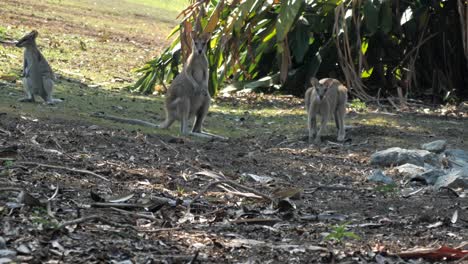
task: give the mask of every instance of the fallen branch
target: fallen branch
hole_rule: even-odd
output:
[[[113,226],[119,227],[130,228],[135,229],[135,227],[130,225],[125,225],[112,222],[98,215],[92,215],[88,216],[76,219],[70,221],[62,222],[62,223],[58,225],[56,229],[61,229],[67,226],[72,225],[79,224],[90,221],[96,220],[108,225]]]
[[[163,141],[164,140],[159,139],[160,142],[167,148],[173,150],[176,154],[175,158],[177,158],[179,155],[180,154],[179,151],[178,151],[173,147]]]
[[[21,188],[15,187],[0,187],[0,192],[18,192],[25,191]]]
[[[0,133],[7,135],[9,137],[11,137],[11,132],[8,131],[1,128],[0,129]],[[1,112],[0,114],[1,116]]]
[[[191,204],[192,204],[210,189],[215,186],[219,185],[220,184],[227,184],[245,191],[253,193],[261,197],[266,200],[270,201],[274,201],[271,197],[256,190],[242,185],[233,181],[229,180],[222,180],[214,182],[213,182],[209,184],[200,192],[197,195],[191,202],[189,205],[189,209]]]
[[[0,158],[0,161],[14,161],[17,159],[15,158]]]
[[[150,230],[137,230],[138,232],[153,233],[166,232],[179,230],[182,228],[180,227],[175,227],[171,228],[162,228]]]
[[[103,208],[113,208],[111,207],[118,208],[137,208],[141,209],[146,207],[148,207],[142,204],[138,204],[122,203],[92,203],[91,205],[92,207]]]
[[[100,216],[96,215],[92,215],[88,216],[76,219],[70,221],[62,222],[59,226],[58,224],[57,229],[61,229],[67,226],[72,225],[83,223],[89,221],[96,220],[100,220],[101,218]]]
[[[114,210],[114,211],[129,215],[135,216],[137,217],[146,219],[154,221],[157,220],[154,216],[142,214],[137,213],[133,212],[131,212],[121,209],[114,207],[110,207],[110,209]]]
[[[50,201],[54,199],[57,195],[59,191],[59,186],[58,183],[55,191],[53,195],[51,195],[53,196],[49,198],[46,200]]]
[[[160,128],[158,124],[156,124],[142,120],[136,119],[124,118],[105,114],[105,113],[101,112],[98,112],[91,114],[91,116],[104,119],[132,125],[139,125],[154,128]],[[215,138],[225,140],[228,138],[217,135],[205,132],[190,132],[189,135],[208,139]]]
[[[394,103],[392,99],[389,97],[387,99],[390,104],[398,111],[401,109],[395,104],[397,103]]]
[[[124,123],[134,125],[138,125],[150,127],[155,128],[159,128],[159,125],[149,122],[143,120],[135,119],[124,118],[110,115],[108,115],[102,112],[98,112],[91,114],[91,116],[108,120]]]
[[[75,172],[85,174],[91,175],[95,177],[99,178],[106,181],[110,181],[110,180],[103,176],[88,170],[71,168],[67,167],[60,166],[54,165],[45,164],[34,162],[18,162],[11,166],[15,166],[18,164],[31,165],[48,168],[59,169]]]
[[[230,190],[230,189],[223,186],[218,186],[222,189],[228,193],[234,195],[247,198],[263,199],[263,198],[255,194],[251,193],[247,193],[235,191]]]
[[[319,185],[308,191],[307,192],[308,194],[312,194],[319,190],[339,191],[357,191],[357,189],[344,186],[328,185]]]

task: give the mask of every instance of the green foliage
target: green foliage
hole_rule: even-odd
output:
[[[5,27],[1,26],[0,27],[0,40],[2,40],[6,38],[6,34],[7,30]]]
[[[50,219],[49,218],[47,214],[47,209],[40,207],[35,207],[31,214],[31,219],[32,223],[42,228],[50,229],[54,229],[58,227],[58,224],[56,220]]]
[[[358,112],[363,112],[367,110],[367,106],[365,102],[362,101],[358,98],[354,98],[350,103],[350,108],[355,111]]]
[[[391,183],[393,184],[380,185],[376,187],[375,186],[375,191],[385,194],[394,194],[398,192],[398,187],[395,183]]]
[[[282,91],[300,95],[304,93],[307,81],[312,75],[320,78],[332,75],[343,81],[352,82],[352,78],[342,72],[350,62],[364,82],[365,93],[375,96],[380,89],[380,96],[397,95],[396,87],[405,87],[404,92],[410,95],[432,95],[434,99],[442,101],[447,92],[453,90],[459,98],[468,97],[468,92],[460,88],[466,86],[466,74],[467,67],[463,54],[459,17],[452,15],[457,13],[457,1],[446,1],[442,6],[436,1],[404,1],[397,4],[390,0],[344,0],[292,0],[278,1],[256,0],[235,1],[213,0],[204,2],[206,13],[201,20],[204,30],[213,33],[208,58],[210,66],[209,88],[214,95],[225,81],[251,81],[278,74]],[[159,57],[149,62],[139,70],[143,75],[133,89],[150,94],[157,83],[170,83],[179,72],[187,56],[189,39],[187,32],[192,29],[199,12],[195,6],[190,6],[184,14],[185,18],[173,32],[176,39]],[[337,48],[347,46],[349,42],[349,50],[345,63]],[[344,7],[343,17],[335,16],[336,7]],[[357,93],[355,87],[349,91],[362,98],[370,98]],[[434,82],[434,72],[437,76]]]
[[[344,224],[334,226],[333,229],[330,234],[329,234],[323,239],[326,240],[334,240],[340,243],[346,238],[360,240],[360,237],[353,232],[347,231],[347,227],[350,223],[342,223]]]
[[[184,188],[181,186],[177,186],[177,194],[179,197],[183,196],[186,192]]]
[[[5,160],[3,163],[3,164],[6,168],[10,167],[15,163],[11,160]]]

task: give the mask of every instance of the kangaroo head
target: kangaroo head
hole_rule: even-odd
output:
[[[326,85],[321,83],[314,77],[310,80],[312,86],[315,90],[315,93],[320,101],[323,99],[327,90],[327,86]]]
[[[17,47],[24,47],[31,46],[35,44],[36,37],[38,36],[38,31],[34,30],[32,31],[21,38],[16,44]]]
[[[210,37],[209,33],[206,33],[198,34],[194,32],[192,32],[192,48],[193,52],[199,55],[203,54],[206,52],[208,44]]]

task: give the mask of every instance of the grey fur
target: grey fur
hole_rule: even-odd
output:
[[[26,97],[18,100],[22,102],[35,102],[35,95],[40,96],[48,104],[54,104],[63,101],[60,99],[54,99],[52,96],[55,76],[49,64],[38,48],[35,40],[38,34],[37,30],[34,30],[26,35],[17,42],[16,46],[25,48],[24,52],[23,69],[23,85]]]

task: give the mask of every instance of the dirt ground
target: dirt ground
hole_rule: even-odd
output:
[[[425,186],[407,182],[403,177],[396,179],[397,185],[387,189],[365,180],[372,168],[368,163],[369,154],[401,141],[400,147],[412,147],[435,138],[445,138],[455,147],[466,148],[466,133],[454,132],[456,128],[466,131],[467,119],[400,114],[399,121],[436,123],[442,126],[417,133],[383,126],[351,125],[348,136],[352,141],[342,145],[330,143],[316,147],[303,141],[305,133],[300,133],[293,139],[278,133],[207,141],[102,127],[89,123],[50,119],[46,122],[3,113],[0,120],[0,149],[14,146],[13,150],[2,155],[13,160],[0,166],[2,188],[18,188],[0,193],[1,235],[9,248],[24,251],[17,255],[18,261],[56,263],[92,263],[131,260],[135,263],[187,263],[195,258],[201,263],[361,263],[376,261],[375,252],[397,253],[410,248],[443,245],[457,247],[468,240],[468,200],[447,191],[434,191],[429,188],[407,198],[402,194],[406,188],[416,190]],[[214,186],[193,203],[188,215],[188,203],[210,183],[222,179],[232,180],[274,198],[272,202],[250,197],[252,193],[244,189]],[[31,196],[44,200],[51,197],[50,206],[15,206],[19,188]],[[343,224],[360,239],[344,238],[340,241],[324,240],[324,236],[336,230],[336,224]],[[54,165],[90,171],[106,178],[102,179],[88,173],[45,167],[39,164]],[[254,182],[247,174],[271,177],[268,182]],[[116,200],[123,199],[118,205],[100,205],[99,202]],[[96,217],[77,224],[65,222],[91,216]],[[459,219],[454,225],[449,221],[456,210]],[[288,197],[297,192],[288,202],[279,202],[281,197]],[[127,204],[139,204],[139,208],[127,208]],[[454,126],[444,130],[444,121]],[[350,120],[361,114],[349,113]],[[278,104],[288,104],[279,98]],[[298,107],[293,101],[290,107]]]
[[[89,117],[92,112],[100,111],[121,116],[160,122],[164,115],[161,97],[135,95],[119,89],[137,80],[133,69],[162,49],[167,42],[162,34],[168,33],[174,22],[154,20],[155,14],[143,15],[139,7],[110,10],[106,7],[85,7],[86,1],[28,1],[27,8],[20,8],[26,1],[8,0],[0,4],[1,23],[6,29],[7,39],[19,37],[33,26],[41,31],[40,47],[56,72],[61,75],[56,85],[56,96],[66,101],[56,106],[17,103],[21,93],[21,49],[0,46],[0,77],[8,76],[0,84],[0,264],[14,258],[17,263],[425,263],[425,260],[399,260],[392,255],[414,248],[446,246],[468,248],[468,201],[466,197],[450,190],[437,191],[399,175],[394,175],[396,185],[385,185],[369,182],[367,177],[375,167],[369,166],[369,157],[375,151],[391,147],[418,148],[420,144],[446,138],[450,147],[468,150],[468,114],[445,107],[435,108],[419,103],[409,111],[397,112],[390,108],[367,107],[366,111],[358,112],[350,104],[346,121],[348,141],[344,144],[334,143],[336,131],[332,127],[321,146],[309,145],[306,141],[306,120],[302,99],[289,96],[247,95],[215,98],[205,125],[208,131],[227,136],[228,140],[204,140],[179,136],[177,125],[168,131],[125,125]],[[38,8],[49,10],[23,23]],[[209,185],[220,180],[229,182],[223,185]],[[121,9],[129,11],[122,16]]]

